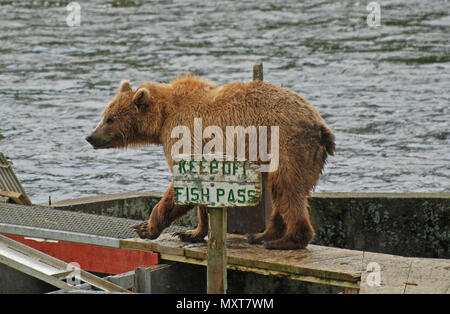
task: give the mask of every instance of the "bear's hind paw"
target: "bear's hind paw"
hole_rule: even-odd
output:
[[[257,233],[258,234],[247,234],[247,240],[249,244],[262,244],[264,239],[262,235]]]
[[[199,243],[205,242],[204,237],[205,237],[203,234],[203,236],[195,232],[195,230],[190,230],[192,231],[179,231],[172,234],[173,236],[177,236],[182,242]]]
[[[265,242],[263,246],[267,249],[283,250],[304,249],[305,249],[308,244],[309,243],[300,243],[289,239],[287,240],[283,239],[279,239],[279,240]]]

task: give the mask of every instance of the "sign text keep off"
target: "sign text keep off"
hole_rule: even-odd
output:
[[[185,158],[174,161],[173,170],[174,194],[176,204],[191,204],[200,205],[208,207],[225,207],[254,206],[259,202],[261,194],[261,173],[258,165],[249,161],[223,160],[214,159],[212,160],[206,160],[203,158],[195,158]]]

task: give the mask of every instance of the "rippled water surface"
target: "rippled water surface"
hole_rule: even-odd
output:
[[[449,120],[450,57],[449,52],[450,27],[449,4],[444,0],[421,1],[417,0],[379,1],[381,12],[381,27],[369,27],[366,20],[368,1],[136,1],[77,1],[81,6],[81,26],[69,27],[66,22],[68,1],[6,1],[0,0],[0,150],[14,161],[16,171],[33,202],[45,202],[50,194],[53,200],[124,191],[164,191],[171,179],[161,148],[157,146],[125,150],[93,150],[83,138],[97,125],[104,107],[116,92],[121,79],[130,79],[134,88],[142,81],[164,82],[188,71],[218,83],[251,80],[252,65],[259,60],[264,62],[265,80],[296,91],[316,107],[336,135],[337,153],[330,160],[315,191],[391,192],[432,192],[449,191],[450,165]]]

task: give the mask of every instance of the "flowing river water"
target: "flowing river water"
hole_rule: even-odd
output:
[[[336,136],[337,155],[331,157],[315,192],[448,192],[450,177],[449,93],[450,63],[449,45],[450,23],[448,0],[407,0],[379,1],[379,26],[374,26],[374,19],[368,15],[378,13],[367,9],[369,1],[293,1],[199,1],[189,0],[147,1],[115,0],[80,1],[80,26],[73,25],[67,6],[70,1],[8,1],[0,0],[0,151],[13,161],[16,173],[33,202],[47,202],[49,194],[56,200],[108,193],[132,191],[164,191],[172,179],[160,146],[123,150],[93,150],[84,139],[97,124],[104,107],[116,93],[120,80],[129,79],[134,89],[143,81],[166,82],[180,74],[188,72],[217,83],[251,80],[252,65],[261,60],[264,64],[264,80],[296,91],[316,107]]]

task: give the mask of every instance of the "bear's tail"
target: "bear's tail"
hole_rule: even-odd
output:
[[[321,145],[325,147],[326,150],[329,155],[334,155],[335,149],[335,137],[331,130],[325,126],[321,126]]]

